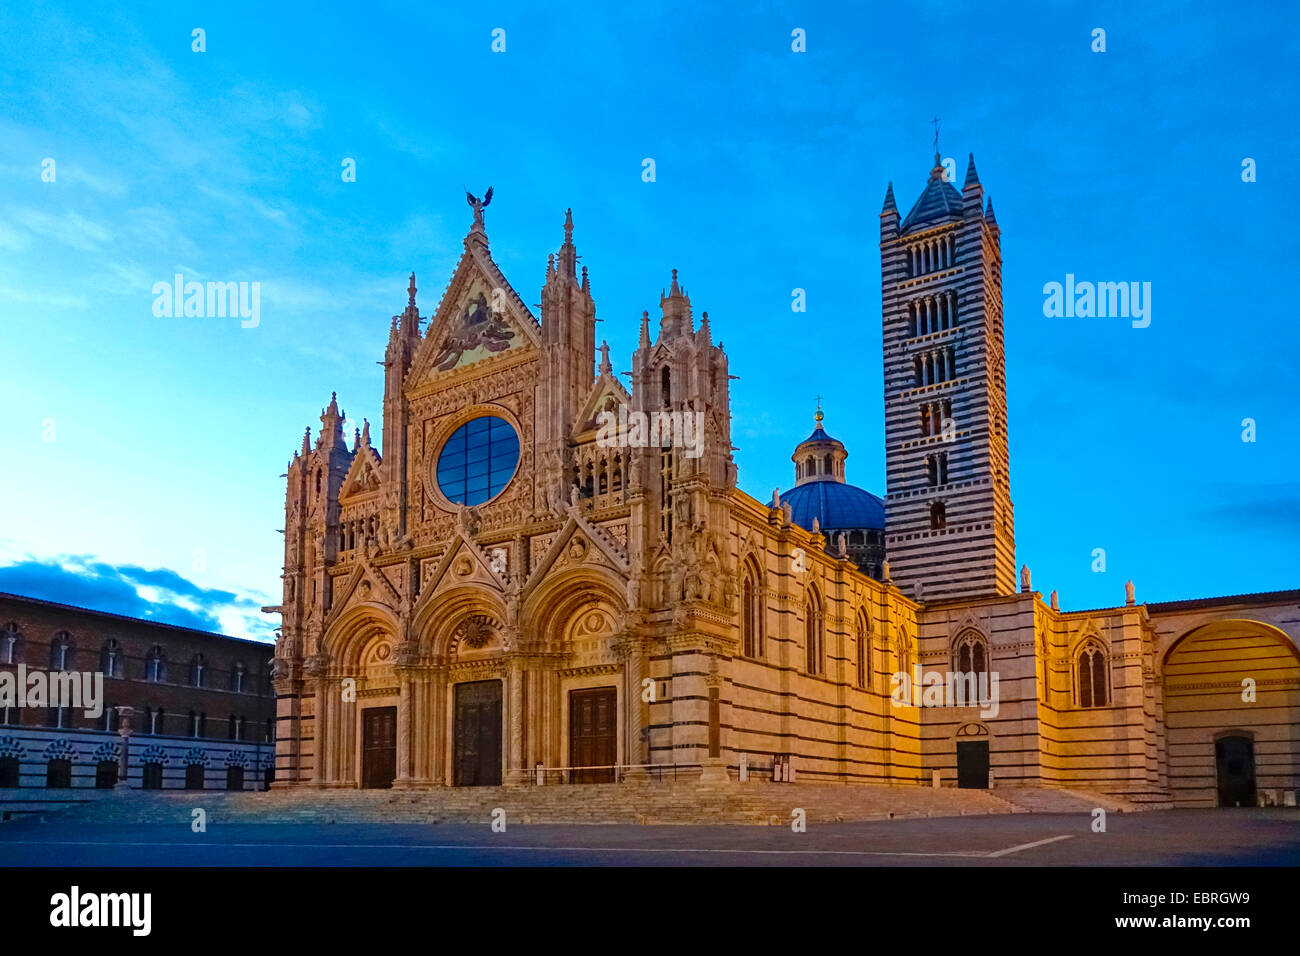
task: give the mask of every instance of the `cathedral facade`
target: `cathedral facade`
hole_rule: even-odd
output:
[[[880,219],[887,487],[883,499],[847,482],[845,446],[829,434],[819,408],[812,433],[794,448],[792,488],[761,500],[739,489],[731,439],[728,357],[674,273],[654,319],[644,312],[627,388],[595,340],[596,308],[567,215],[560,249],[548,257],[539,316],[533,314],[492,259],[480,199],[458,265],[432,315],[420,317],[413,275],[404,312],[393,318],[385,356],[381,447],[364,427],[348,444],[335,397],[288,466],[282,627],[272,671],[278,702],[275,787],[405,787],[696,779],[718,783],[758,779],[982,787],[1024,784],[1086,787],[1158,804],[1214,806],[1284,799],[1300,785],[1300,590],[1168,604],[1139,604],[1130,584],[1124,605],[1068,613],[1033,589],[1028,568],[1015,569],[1002,316],[1000,230],[972,162],[959,191],[937,163],[909,214],[901,217],[890,185]]]

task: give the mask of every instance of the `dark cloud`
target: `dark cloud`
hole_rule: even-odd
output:
[[[74,557],[55,560],[28,559],[0,568],[0,591],[178,626],[221,633],[223,629],[218,614],[222,609],[235,608],[251,620],[259,605],[257,601],[225,590],[205,588],[169,569],[147,569],[132,565],[115,565],[85,557]],[[257,633],[236,635],[258,638],[270,638],[272,626],[268,623],[262,631],[260,621],[256,627]],[[145,600],[138,591],[139,586],[156,589],[161,597],[156,601]],[[174,602],[179,598],[199,606],[191,609]]]

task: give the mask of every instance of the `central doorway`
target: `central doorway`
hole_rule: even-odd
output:
[[[959,741],[956,745],[958,788],[988,789],[990,760],[988,740],[983,741]]]
[[[1218,738],[1215,743],[1218,801],[1219,807],[1254,807],[1257,801],[1256,792],[1255,765],[1252,738],[1240,735],[1231,735]]]
[[[614,765],[617,761],[617,728],[616,689],[612,687],[571,691],[570,697],[569,733],[570,741],[569,765],[573,768],[572,783],[611,783],[615,781]]]
[[[502,682],[495,680],[455,684],[454,704],[454,786],[496,786],[502,783]]]
[[[395,778],[396,750],[396,720],[397,712],[395,707],[366,708],[363,713],[362,787],[369,789],[390,789]]]

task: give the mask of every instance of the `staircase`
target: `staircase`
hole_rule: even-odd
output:
[[[1089,790],[1036,786],[998,788],[996,794],[1022,812],[1039,813],[1090,813],[1098,807],[1111,813],[1136,811],[1140,808],[1132,802],[1121,797],[1093,792]]]
[[[1016,806],[990,791],[858,785],[776,784],[625,783],[533,787],[444,788],[414,791],[374,790],[299,790],[234,793],[219,791],[134,791],[86,804],[72,805],[47,817],[51,820],[103,824],[189,823],[193,808],[205,809],[209,822],[242,823],[489,823],[496,807],[505,810],[509,823],[558,824],[789,825],[794,808],[803,808],[809,823],[1017,812]]]

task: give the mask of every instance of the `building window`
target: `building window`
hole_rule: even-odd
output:
[[[669,367],[666,366],[661,369],[661,388],[662,406],[667,409],[671,404],[671,375]]]
[[[21,661],[21,649],[22,635],[16,623],[8,623],[0,633],[0,659],[4,664],[15,665]]]
[[[823,670],[823,617],[821,603],[815,590],[810,590],[805,605],[805,632],[806,672],[812,675],[820,675]]]
[[[946,505],[942,502],[932,502],[930,509],[930,526],[931,530],[941,530],[945,528],[946,522]]]
[[[870,649],[870,631],[865,615],[860,611],[857,620],[856,634],[857,652],[856,668],[857,686],[862,689],[869,689],[870,685],[871,656]]]
[[[119,642],[115,639],[109,639],[104,644],[101,650],[101,656],[100,667],[106,678],[116,678],[121,676],[122,670],[122,654]]]
[[[751,562],[747,561],[741,588],[742,604],[741,610],[742,650],[743,657],[760,658],[763,653],[762,618],[762,605],[758,575]]]
[[[47,766],[46,787],[52,789],[64,789],[71,788],[71,760],[67,758],[56,758],[48,760]]]
[[[200,790],[204,789],[205,777],[205,767],[201,764],[193,763],[186,766],[185,771],[185,790]]]
[[[229,791],[242,791],[244,788],[244,768],[240,766],[229,766],[226,772],[226,789]]]
[[[161,646],[155,645],[147,655],[145,675],[147,681],[157,683],[166,681],[166,664],[164,652]]]
[[[111,789],[116,785],[118,776],[118,763],[114,760],[100,760],[96,766],[96,781],[95,785],[97,789]]]
[[[1091,642],[1080,651],[1077,660],[1077,685],[1079,706],[1084,708],[1108,706],[1109,699],[1108,688],[1108,671],[1105,652],[1098,644]]]
[[[438,486],[444,496],[453,503],[475,506],[494,498],[503,491],[513,477],[520,459],[520,442],[515,430],[505,419],[495,416],[481,416],[462,425],[454,431],[444,444],[438,456],[436,474]]]
[[[191,661],[190,674],[190,684],[196,688],[203,687],[203,678],[205,667],[205,662],[202,654],[196,654]]]
[[[960,675],[974,675],[978,678],[982,677],[987,682],[989,674],[989,664],[987,646],[982,637],[973,632],[967,632],[960,637],[953,648],[953,670]]]
[[[143,777],[142,782],[142,787],[147,790],[162,789],[163,783],[163,767],[161,763],[156,761],[152,761],[144,764],[142,773]]]
[[[50,666],[53,671],[66,671],[71,663],[71,644],[70,635],[65,632],[60,632],[53,638],[50,649]]]

